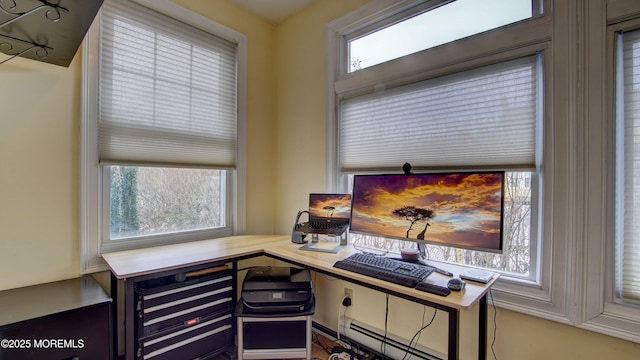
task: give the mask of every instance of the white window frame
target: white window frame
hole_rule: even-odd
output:
[[[514,279],[500,279],[494,289],[496,305],[509,309],[569,324],[573,323],[571,306],[574,293],[568,285],[572,255],[570,251],[573,242],[571,220],[575,213],[570,200],[573,195],[570,184],[574,179],[569,166],[575,153],[571,150],[570,131],[576,118],[570,114],[572,110],[553,105],[559,102],[553,94],[574,91],[569,76],[571,69],[566,63],[567,59],[575,56],[570,35],[552,38],[552,34],[574,24],[576,20],[557,22],[559,28],[553,29],[552,16],[568,18],[570,10],[559,8],[516,24],[508,25],[509,31],[494,30],[456,41],[454,46],[447,44],[347,74],[339,65],[346,60],[345,41],[362,27],[412,6],[419,6],[424,2],[411,0],[376,0],[326,25],[327,72],[325,100],[326,118],[326,160],[325,185],[326,191],[339,191],[342,187],[339,170],[337,107],[340,97],[354,95],[385,84],[398,85],[532,54],[542,50],[545,69],[543,99],[543,122],[541,138],[545,139],[538,158],[542,160],[540,202],[538,232],[539,242],[537,258],[538,275],[535,281],[521,281]],[[551,1],[544,0],[543,9],[551,9]],[[559,122],[553,119],[568,119]]]
[[[99,25],[101,13],[99,12],[83,43],[82,77],[82,98],[80,160],[80,231],[81,253],[81,274],[107,270],[106,264],[100,255],[105,249],[114,250],[105,243],[103,226],[104,196],[101,189],[106,173],[98,163],[97,130],[97,112],[99,64]],[[246,36],[199,14],[195,13],[168,0],[131,0],[137,3],[233,42],[237,44],[237,97],[238,109],[236,170],[227,171],[227,198],[230,202],[228,208],[231,213],[227,218],[231,220],[231,229],[233,234],[243,234],[246,227],[245,207],[246,161],[246,127],[247,41]],[[168,236],[160,236],[159,242],[170,242],[175,240]],[[149,242],[141,242],[134,246],[150,246]],[[220,236],[228,235],[228,230],[219,231]],[[196,240],[202,238],[194,237],[185,240]],[[119,250],[132,246],[125,244]]]
[[[615,297],[615,208],[616,122],[618,101],[624,101],[616,97],[617,69],[617,32],[640,29],[640,4],[631,0],[603,1],[591,4],[588,13],[593,15],[588,19],[592,25],[587,35],[593,42],[592,52],[588,54],[589,86],[585,90],[585,119],[587,127],[582,146],[584,157],[582,173],[585,180],[584,191],[584,203],[585,213],[582,219],[585,239],[584,249],[577,249],[585,254],[584,261],[578,264],[586,269],[579,277],[580,292],[584,295],[578,321],[580,327],[635,342],[640,344],[640,306],[622,303]],[[601,11],[606,6],[607,12]]]
[[[337,137],[337,105],[340,96],[353,94],[369,87],[408,81],[476,66],[484,61],[493,62],[540,46],[543,50],[545,67],[543,144],[541,148],[543,169],[539,232],[541,243],[539,257],[539,282],[529,283],[500,279],[494,288],[496,306],[640,343],[640,310],[637,306],[621,304],[614,296],[614,242],[615,90],[615,32],[640,28],[640,4],[635,0],[603,0],[577,1],[567,4],[543,0],[544,15],[510,27],[509,36],[499,30],[457,41],[457,47],[465,49],[465,56],[458,54],[453,48],[445,45],[434,51],[427,51],[349,74],[342,73],[338,66],[346,55],[340,46],[353,30],[420,1],[375,0],[364,7],[330,23],[326,28],[327,70],[326,87],[327,141],[325,185],[328,191],[340,189]],[[417,69],[410,64],[433,64]]]

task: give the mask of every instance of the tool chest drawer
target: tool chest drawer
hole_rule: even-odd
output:
[[[222,312],[199,318],[197,321],[186,323],[166,331],[162,331],[140,339],[139,344],[138,357],[144,359],[162,360],[167,359],[189,359],[202,358],[207,354],[216,354],[227,348],[229,344],[233,343],[234,336],[233,323],[233,315],[227,312]]]
[[[169,327],[172,327],[208,314],[224,309],[228,310],[233,308],[233,278],[230,271],[224,271],[211,275],[202,276],[194,279],[153,288],[145,288],[145,283],[138,284],[138,328],[143,330],[139,332],[139,336],[145,336]]]
[[[210,272],[206,269],[200,272],[182,274],[136,282],[134,286],[136,303],[135,308],[135,329],[137,341],[137,359],[159,359],[196,358],[219,352],[233,344],[234,328],[233,313],[235,305],[235,292],[233,271],[224,267]]]

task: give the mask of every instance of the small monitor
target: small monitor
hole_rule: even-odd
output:
[[[498,253],[502,253],[502,231],[504,208],[504,172],[454,172],[447,173],[365,175],[354,175],[350,232],[425,243]]]
[[[313,193],[309,195],[309,208],[308,206],[309,222],[295,229],[299,232],[310,233],[312,236],[312,241],[299,248],[303,250],[309,250],[336,253],[347,245],[346,230],[347,232],[351,211],[351,194],[323,194]],[[327,247],[320,244],[318,234],[322,234],[339,240],[337,247],[335,242],[326,242]]]
[[[311,219],[344,219],[348,220],[350,218],[351,206],[351,194],[321,194],[313,193],[309,195],[309,215]]]

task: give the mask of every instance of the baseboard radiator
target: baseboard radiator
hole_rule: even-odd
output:
[[[350,318],[345,318],[345,320],[340,322],[340,333],[349,339],[354,341],[368,348],[380,352],[382,348],[386,357],[393,359],[418,359],[433,360],[446,358],[446,355],[420,345],[415,344],[409,345],[409,340],[400,337],[389,333],[385,337],[384,331]]]

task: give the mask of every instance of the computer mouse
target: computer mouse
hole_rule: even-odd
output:
[[[450,290],[457,291],[463,290],[466,284],[464,281],[458,278],[453,278],[448,281],[447,286]]]

